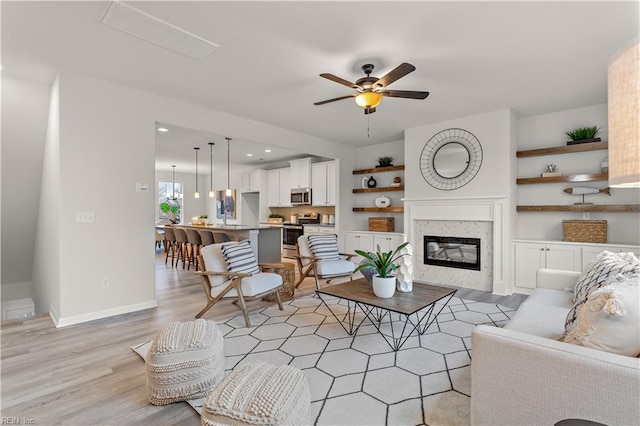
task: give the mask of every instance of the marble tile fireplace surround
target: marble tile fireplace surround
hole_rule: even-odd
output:
[[[406,235],[413,248],[414,280],[424,282],[437,283],[487,291],[502,295],[511,294],[504,280],[508,275],[508,236],[507,199],[502,197],[485,197],[487,198],[433,199],[405,199],[405,213]],[[424,264],[424,236],[468,238],[480,239],[480,270],[461,269],[444,266]]]

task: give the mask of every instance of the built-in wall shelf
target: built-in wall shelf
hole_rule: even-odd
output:
[[[376,212],[399,213],[403,213],[405,208],[401,207],[395,207],[389,206],[391,207],[385,207],[381,208],[377,207],[353,207],[352,211],[357,212]]]
[[[594,142],[563,146],[536,149],[520,151],[517,151],[516,155],[518,158],[538,156],[552,155],[573,153],[608,149],[608,142]]]
[[[517,211],[520,212],[610,212],[640,212],[640,204],[619,204],[609,205],[587,204],[583,204],[581,205],[521,205],[517,206]]]
[[[382,167],[378,167],[366,169],[353,170],[352,174],[356,175],[358,174],[377,173],[382,172],[393,171],[404,170],[405,166],[403,164],[401,165],[390,166]]]
[[[400,191],[404,191],[404,185],[400,185],[398,186],[385,187],[367,188],[357,188],[352,190],[353,193],[368,193],[383,192]]]
[[[608,180],[608,173],[595,173],[591,174],[581,174],[561,176],[545,177],[519,178],[517,180],[517,184],[529,184],[550,183],[573,182],[578,182],[599,181]]]

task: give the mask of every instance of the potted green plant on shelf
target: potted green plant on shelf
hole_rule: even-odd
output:
[[[576,144],[592,142],[598,142],[602,140],[596,137],[600,130],[597,126],[592,126],[590,127],[579,127],[571,130],[564,133],[572,140],[567,142],[567,145],[571,145]]]
[[[366,259],[355,268],[354,272],[360,271],[366,268],[372,268],[376,271],[373,277],[373,291],[376,296],[382,298],[391,298],[395,292],[396,286],[396,276],[390,274],[397,269],[396,261],[404,255],[398,253],[410,243],[406,242],[401,244],[394,250],[382,253],[378,244],[376,253],[360,250],[354,250],[359,255]]]
[[[392,164],[393,158],[389,156],[382,156],[378,158],[378,162],[379,164],[375,167],[385,167],[392,166]]]

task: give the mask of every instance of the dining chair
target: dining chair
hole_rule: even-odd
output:
[[[185,262],[189,263],[190,259],[189,258],[188,244],[189,244],[186,232],[184,229],[179,228],[175,228],[174,232],[176,240],[176,248],[178,256],[182,261],[183,270],[185,267]],[[177,259],[176,261],[176,268],[177,266]]]
[[[198,256],[200,248],[202,245],[201,237],[199,231],[195,229],[186,229],[187,241],[188,241],[187,248],[189,251],[188,257],[189,261],[187,268],[189,271],[191,264],[195,265],[197,271],[198,261],[197,255]]]

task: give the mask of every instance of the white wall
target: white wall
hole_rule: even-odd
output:
[[[509,173],[514,157],[510,155],[511,133],[513,115],[509,109],[501,110],[418,127],[405,130],[405,195],[406,199],[417,198],[451,198],[493,196],[508,197],[510,192],[510,181]],[[434,188],[425,181],[420,170],[420,160],[423,148],[430,138],[439,132],[449,128],[461,128],[475,135],[482,147],[483,153],[483,160],[479,171],[473,180],[461,188],[449,191],[445,191]]]
[[[547,114],[521,118],[519,122],[519,150],[558,146],[565,146],[568,139],[564,133],[572,128],[595,125],[603,129],[599,135],[603,141],[607,141],[607,103]],[[556,164],[560,172],[566,175],[585,173],[600,173],[600,162],[607,157],[607,150],[580,153],[524,158],[518,160],[518,177],[535,177],[544,171],[546,164]],[[562,240],[562,219],[583,219],[583,214],[578,212],[523,212],[517,214],[516,227],[516,237],[528,239]],[[608,184],[607,180],[579,183],[561,183],[517,185],[518,204],[527,205],[547,204],[554,205],[568,205],[583,201],[581,197],[564,193],[563,189],[573,187],[586,187],[605,188]],[[603,213],[591,212],[588,219],[608,221],[608,242],[635,244],[640,243],[640,213]],[[640,191],[636,189],[617,189],[613,188],[610,196],[603,194],[586,195],[585,201],[597,204],[640,204]]]
[[[2,210],[1,263],[2,301],[31,297],[32,268],[42,173],[42,165],[47,126],[51,88],[45,85],[29,82],[15,78],[2,76],[2,127],[1,131],[2,147]]]
[[[397,165],[404,164],[404,141],[400,140],[391,142],[367,146],[358,148],[356,156],[357,158],[356,169],[365,169],[375,167],[378,163],[377,159],[382,156],[389,156],[393,158],[392,164]],[[406,175],[401,171],[395,172],[388,172],[363,175],[351,175],[349,181],[349,185],[342,185],[340,190],[350,193],[352,189],[361,187],[363,177],[368,177],[372,176],[376,179],[378,187],[385,186],[390,186],[395,176],[401,177],[404,184]],[[366,207],[374,207],[376,198],[383,195],[388,197],[391,201],[391,206],[403,206],[402,198],[405,196],[403,192],[389,192],[387,193],[374,193],[352,194],[351,206]],[[355,227],[349,230],[368,230],[368,217],[394,217],[394,228],[395,232],[404,232],[404,216],[401,214],[387,213],[356,213]]]
[[[156,192],[139,193],[135,191],[136,183],[146,183],[151,187],[155,181],[155,121],[166,122],[213,133],[229,134],[239,138],[259,141],[281,147],[342,160],[341,178],[350,175],[355,165],[355,149],[322,139],[173,100],[115,84],[67,72],[60,73],[59,161],[51,154],[45,164],[46,177],[60,183],[50,192],[42,191],[40,202],[45,205],[59,202],[59,218],[53,212],[41,211],[36,250],[40,259],[34,263],[34,286],[42,293],[56,292],[59,283],[60,303],[49,297],[58,325],[70,324],[154,306],[154,231]],[[347,224],[351,215],[350,193],[340,193],[342,206],[349,206],[339,213]],[[75,212],[95,212],[95,223],[75,223]],[[47,260],[44,253],[56,246],[56,239],[59,243],[59,262],[55,262],[55,255]],[[110,277],[110,287],[104,290],[101,285],[103,277]],[[113,248],[127,246],[127,255]],[[49,310],[40,303],[38,311]],[[59,168],[59,178],[55,177],[55,168]]]

